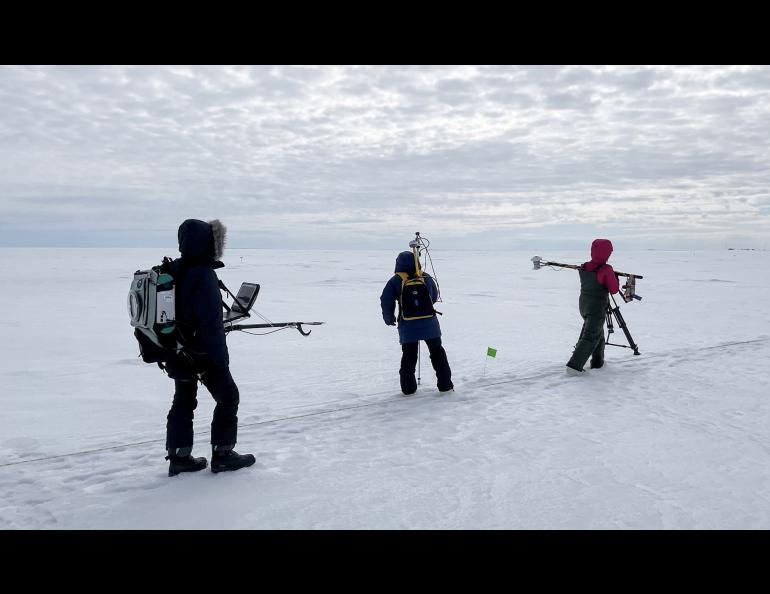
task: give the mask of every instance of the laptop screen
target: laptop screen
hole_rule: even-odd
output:
[[[247,314],[255,302],[260,286],[257,284],[243,282],[236,296],[236,299],[231,308],[233,312],[244,314]]]

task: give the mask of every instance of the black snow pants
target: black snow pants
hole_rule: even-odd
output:
[[[572,355],[566,366],[582,371],[590,356],[592,368],[602,367],[604,363],[605,340],[604,335],[604,330],[605,316],[594,315],[590,315],[583,317],[584,321],[579,338]]]
[[[228,368],[215,368],[203,374],[201,380],[216,402],[211,425],[211,445],[216,446],[235,446],[237,438],[237,414],[239,402],[239,391]],[[197,403],[198,382],[196,376],[180,379],[178,375],[175,379],[175,392],[173,402],[167,417],[167,434],[166,445],[167,449],[190,447],[193,445],[193,418]]]
[[[440,391],[452,390],[451,371],[446,354],[441,342],[441,337],[425,340],[429,350],[431,362],[437,377],[437,386]],[[401,365],[399,373],[402,392],[406,395],[413,394],[417,388],[417,381],[415,375],[418,356],[418,342],[402,344],[402,354]]]
[[[604,332],[604,325],[609,305],[609,294],[607,288],[598,281],[596,271],[587,271],[580,269],[581,292],[579,299],[579,311],[583,320],[583,324],[579,338],[567,366],[582,371],[590,356],[592,369],[603,366],[605,345]]]

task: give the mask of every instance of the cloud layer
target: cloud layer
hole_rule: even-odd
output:
[[[445,239],[447,247],[478,246],[482,240],[495,247],[581,245],[598,233],[638,247],[764,247],[769,239],[770,203],[770,67],[477,66],[391,67],[184,66],[180,67],[52,67],[0,66],[0,245],[140,245],[174,238],[176,227],[185,218],[220,218],[228,224],[234,246],[383,247],[402,244],[414,230]]]

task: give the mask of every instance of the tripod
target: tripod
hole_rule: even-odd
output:
[[[624,320],[617,303],[613,295],[610,296],[614,304],[614,308],[608,303],[606,314],[607,328],[607,338],[605,344],[625,348],[629,348],[633,349],[635,355],[640,355],[638,348],[631,335]],[[624,333],[629,345],[625,345],[612,343],[609,342],[610,335],[614,333],[613,318],[614,316],[618,326]]]

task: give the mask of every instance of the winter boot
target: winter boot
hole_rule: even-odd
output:
[[[251,454],[241,455],[234,451],[232,445],[228,446],[212,446],[211,472],[215,473],[238,470],[238,469],[251,466],[255,463],[255,457]]]
[[[417,383],[416,378],[414,372],[409,372],[399,371],[400,378],[400,382],[401,390],[404,395],[409,395],[414,394],[417,390]]]
[[[183,472],[194,472],[202,470],[207,467],[207,461],[205,457],[195,458],[191,456],[192,447],[186,447],[184,448],[177,448],[169,449],[166,458],[169,462],[169,466],[168,477],[175,476]]]
[[[587,372],[583,369],[577,369],[567,364],[566,369],[566,374],[570,376],[583,376],[587,375]]]

